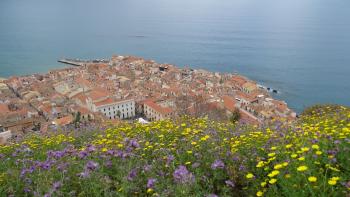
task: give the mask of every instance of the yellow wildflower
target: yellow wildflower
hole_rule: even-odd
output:
[[[264,165],[264,161],[259,161],[257,165],[255,166],[258,168],[265,166]]]
[[[285,146],[287,150],[288,149],[292,147],[292,144],[289,144]]]
[[[299,166],[297,169],[297,171],[303,172],[301,171],[305,171],[309,168],[306,166]]]
[[[305,159],[305,157],[301,157],[297,159],[300,161],[304,161]]]
[[[273,177],[279,174],[280,172],[277,170],[276,170],[272,171],[272,172],[268,174],[268,177],[272,178]]]
[[[329,180],[328,183],[330,185],[336,185],[337,183],[337,181],[335,180]]]
[[[317,180],[317,178],[313,176],[309,176],[311,177],[308,177],[308,181],[311,182],[316,182]]]
[[[271,184],[273,184],[277,182],[277,179],[272,179],[268,182]]]
[[[260,197],[263,196],[263,192],[262,191],[258,191],[256,194],[256,196]]]
[[[276,164],[274,167],[275,170],[281,169],[283,166],[282,164]]]
[[[273,157],[277,154],[273,152],[274,153],[270,153],[269,152],[268,157]]]
[[[300,149],[302,150],[301,151],[305,152],[309,151],[309,148],[308,147],[304,147]]]
[[[251,179],[255,176],[251,173],[248,173],[246,176],[247,179]]]

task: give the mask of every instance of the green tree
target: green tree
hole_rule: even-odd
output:
[[[235,123],[240,120],[241,116],[240,111],[237,107],[232,114],[230,118],[230,121],[233,123]]]
[[[78,124],[79,122],[80,124],[81,118],[81,113],[79,112],[77,112],[75,116],[74,123],[77,128]]]
[[[117,114],[118,118],[122,118],[120,117],[121,113],[118,109]]]

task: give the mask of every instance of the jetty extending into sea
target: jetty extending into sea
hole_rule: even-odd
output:
[[[76,66],[83,66],[87,64],[96,63],[108,63],[111,61],[109,60],[101,59],[89,60],[73,59],[69,59],[66,58],[58,60],[59,64],[60,63]]]

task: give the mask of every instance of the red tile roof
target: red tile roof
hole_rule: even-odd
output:
[[[236,104],[236,100],[233,98],[229,96],[226,96],[226,95],[221,98],[223,99],[225,108],[232,112],[236,109],[235,104]]]
[[[92,99],[93,101],[102,99],[109,96],[109,92],[106,90],[99,88],[95,88],[95,89],[88,93],[88,97]]]
[[[97,107],[111,104],[115,102],[113,99],[109,98],[106,99],[99,102],[96,102],[94,103],[96,107],[97,105]]]
[[[143,103],[148,106],[157,112],[164,115],[167,114],[171,113],[173,110],[171,108],[167,107],[163,107],[155,103],[151,100],[148,100]]]
[[[73,122],[74,119],[72,115],[68,115],[68,116],[63,117],[59,119],[57,119],[54,121],[53,122],[57,125],[58,125],[62,126],[67,125]]]
[[[8,105],[6,104],[0,104],[0,114],[4,114],[9,112]]]

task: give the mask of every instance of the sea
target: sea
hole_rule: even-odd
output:
[[[272,94],[275,98],[285,100],[291,108],[298,112],[313,104],[332,103],[350,105],[350,0],[344,0],[166,0],[0,0],[0,77],[41,73],[67,66],[56,62],[62,58],[98,59],[107,58],[114,54],[141,56],[162,63],[171,63],[181,67],[188,66],[217,72],[236,73],[246,76],[262,85],[278,90],[278,94]]]

